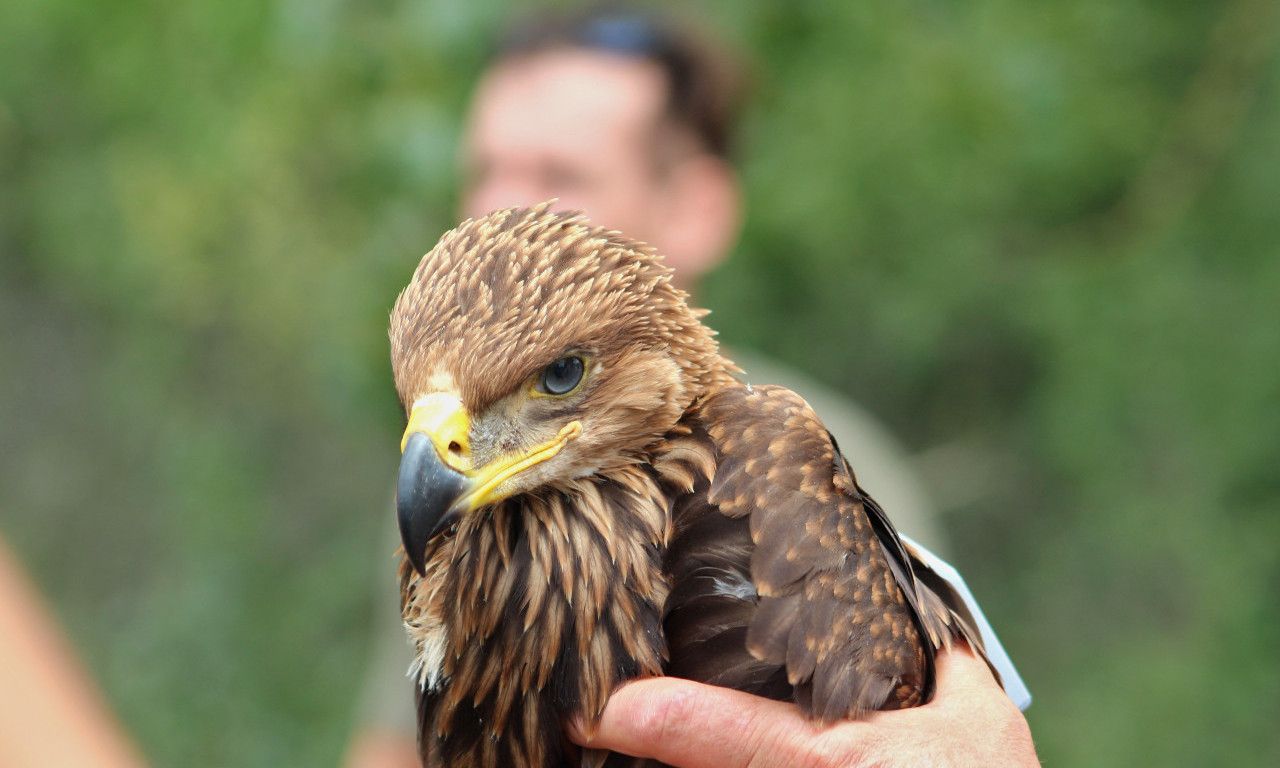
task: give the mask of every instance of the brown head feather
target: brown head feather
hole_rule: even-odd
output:
[[[519,383],[569,351],[585,351],[602,360],[618,356],[628,347],[668,351],[680,370],[688,397],[732,382],[729,363],[719,356],[712,332],[699,321],[706,312],[688,308],[685,293],[670,284],[670,271],[652,248],[605,229],[590,226],[579,213],[553,213],[545,203],[532,209],[508,209],[465,222],[444,236],[423,260],[393,309],[390,334],[395,383],[403,401],[426,388],[432,375],[446,370],[460,389],[459,396],[472,412],[485,409]]]

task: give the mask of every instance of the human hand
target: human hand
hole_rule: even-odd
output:
[[[632,682],[618,689],[608,702],[597,732],[588,738],[580,722],[570,726],[569,735],[579,745],[656,759],[678,768],[854,768],[860,766],[992,766],[1013,767],[1039,766],[1026,720],[994,680],[985,663],[963,648],[937,655],[937,694],[927,706],[873,714],[860,721],[845,721],[823,728],[801,715],[795,706],[736,691],[675,678],[653,678]]]

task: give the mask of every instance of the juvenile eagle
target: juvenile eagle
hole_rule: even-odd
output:
[[[461,224],[425,256],[394,307],[389,337],[396,389],[408,416],[396,502],[405,555],[400,571],[404,620],[414,643],[421,754],[426,765],[546,767],[599,763],[605,754],[583,754],[562,735],[562,721],[579,714],[591,729],[614,688],[631,677],[674,675],[792,702],[821,722],[924,703],[932,696],[934,652],[959,637],[981,650],[969,616],[947,587],[915,560],[879,507],[865,494],[821,421],[800,397],[782,388],[741,386],[697,310],[690,309],[653,249],[544,206],[502,211]],[[632,759],[613,754],[606,765],[630,765]]]

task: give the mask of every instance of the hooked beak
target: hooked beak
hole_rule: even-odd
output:
[[[418,574],[425,574],[426,546],[433,538],[454,526],[462,515],[507,497],[514,491],[507,481],[527,469],[556,455],[565,444],[581,434],[581,424],[575,421],[567,425],[551,440],[523,451],[500,456],[481,467],[473,467],[470,443],[471,418],[459,398],[449,393],[433,393],[415,402],[402,442],[402,458],[397,488],[397,516],[406,555]]]
[[[452,525],[459,514],[455,502],[466,487],[467,477],[442,463],[428,435],[416,433],[406,439],[397,486],[397,513],[400,532],[405,552],[413,566],[420,574],[424,574],[424,559],[427,542],[442,530]]]

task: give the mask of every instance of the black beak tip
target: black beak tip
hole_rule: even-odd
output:
[[[425,576],[425,540],[420,547],[411,544],[409,542],[411,538],[406,532],[402,523],[401,528],[401,534],[405,555],[409,563],[419,576]]]
[[[410,436],[405,446],[401,464],[397,488],[397,515],[403,545],[409,562],[420,575],[425,575],[425,557],[427,544],[436,535],[451,526],[457,515],[454,505],[466,487],[466,477],[442,463],[431,441],[425,434],[417,433]]]

